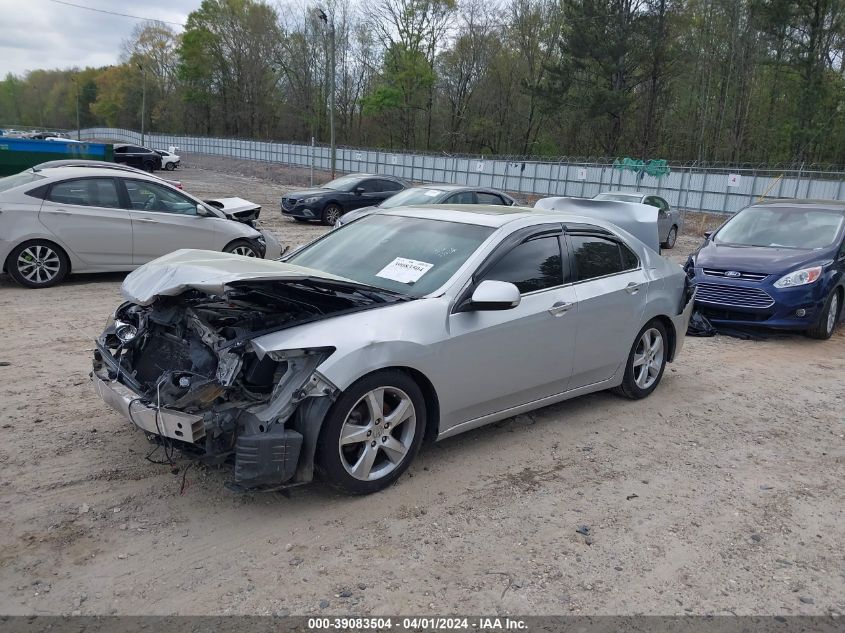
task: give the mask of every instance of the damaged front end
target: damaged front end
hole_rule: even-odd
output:
[[[191,288],[176,296],[158,296],[149,304],[126,303],[119,307],[96,344],[92,378],[101,398],[156,440],[173,443],[213,464],[234,460],[234,486],[243,489],[265,488],[312,480],[314,451],[322,420],[339,391],[316,370],[334,348],[279,350],[262,354],[251,342],[259,336],[323,318],[362,309],[386,300],[336,288],[316,287],[305,282],[252,281],[231,283],[218,295]]]

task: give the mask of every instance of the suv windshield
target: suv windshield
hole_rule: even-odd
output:
[[[31,170],[28,170],[18,174],[2,178],[0,178],[0,192],[4,192],[16,187],[45,178]]]
[[[412,218],[390,215],[371,215],[333,231],[289,258],[286,262],[334,274],[367,285],[419,298],[435,290],[445,283],[493,232],[494,228],[439,220]]]
[[[442,190],[427,188],[418,188],[417,187],[407,189],[389,198],[378,205],[381,208],[392,208],[400,206],[423,204],[430,204],[444,192]]]
[[[821,249],[829,247],[834,243],[845,220],[845,215],[842,211],[818,209],[750,207],[741,211],[725,224],[716,234],[713,241],[719,243],[742,246],[775,247],[801,249]]]
[[[321,186],[321,187],[338,191],[349,191],[361,181],[361,177],[357,176],[344,176],[331,181]]]

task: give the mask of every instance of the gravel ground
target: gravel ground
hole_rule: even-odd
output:
[[[363,498],[342,497],[318,483],[283,494],[232,494],[224,488],[228,469],[171,467],[147,462],[147,440],[96,398],[87,376],[93,339],[118,301],[121,275],[77,275],[59,287],[27,292],[0,276],[0,458],[4,483],[0,497],[0,614],[398,614],[712,614],[824,614],[845,612],[845,388],[845,327],[824,343],[793,335],[748,342],[729,338],[691,339],[654,394],[644,401],[628,402],[603,392],[549,407],[424,448],[409,472],[387,491]],[[176,173],[188,191],[201,195],[239,195],[264,205],[263,221],[287,244],[303,243],[327,229],[281,219],[277,199],[286,188],[272,172],[259,179],[247,167],[190,166]],[[680,261],[699,241],[706,218],[689,223],[672,256]]]

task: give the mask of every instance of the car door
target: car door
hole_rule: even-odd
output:
[[[560,226],[521,232],[502,246],[475,275],[473,286],[488,279],[515,283],[521,292],[521,303],[515,308],[496,311],[460,311],[461,299],[449,319],[450,338],[443,344],[449,347],[444,360],[451,374],[460,377],[443,400],[456,403],[455,409],[443,414],[463,423],[563,392],[567,389],[572,370],[577,312],[574,289],[569,281],[569,257],[563,256]]]
[[[364,179],[355,186],[348,198],[342,202],[345,211],[348,211],[364,207],[376,206],[387,197],[381,189],[380,181],[376,179]]]
[[[79,178],[53,183],[46,195],[39,214],[39,220],[82,260],[93,266],[119,269],[132,267],[132,225],[129,213],[120,203],[117,184],[114,178]]]
[[[571,256],[575,296],[578,306],[576,318],[578,333],[574,355],[574,368],[570,388],[575,389],[610,379],[627,357],[641,324],[647,297],[648,286],[646,276],[635,253],[619,238],[608,232],[570,232],[567,237]]]
[[[215,242],[216,224],[220,221],[226,221],[213,217],[198,216],[195,202],[174,189],[165,185],[142,180],[128,179],[120,179],[124,189],[125,202],[132,222],[133,248],[133,263],[142,264],[162,255],[181,249],[200,249],[219,250]]]

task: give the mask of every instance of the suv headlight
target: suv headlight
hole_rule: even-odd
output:
[[[773,285],[777,288],[787,288],[809,284],[815,282],[821,275],[822,269],[821,265],[794,271],[778,279]]]
[[[311,204],[316,202],[319,200],[319,196],[312,196],[301,201],[301,203],[306,204]]]

